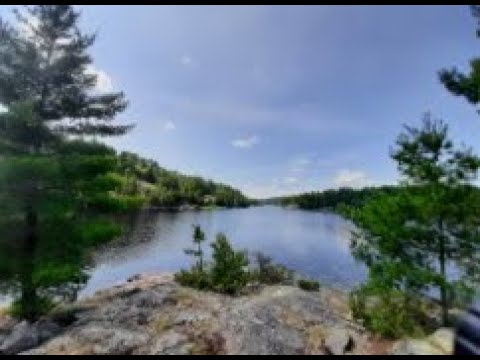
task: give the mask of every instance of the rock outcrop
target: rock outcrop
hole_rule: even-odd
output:
[[[385,354],[391,351],[392,343],[376,340],[350,319],[346,294],[322,287],[319,292],[305,292],[295,287],[283,286],[262,287],[253,294],[236,297],[231,297],[184,288],[175,283],[170,275],[137,276],[125,284],[97,294],[93,297],[68,306],[62,306],[40,324],[21,323],[14,326],[9,335],[0,332],[0,347],[6,353],[41,354],[113,354],[117,355],[138,354],[365,354]],[[60,330],[56,325],[60,323],[64,324]]]
[[[442,328],[424,339],[410,339],[402,340],[393,346],[390,354],[395,355],[450,355],[453,353],[454,339],[454,333],[452,329],[446,328]]]

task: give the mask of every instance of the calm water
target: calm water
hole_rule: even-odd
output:
[[[88,296],[100,289],[112,286],[138,273],[166,271],[174,271],[191,265],[191,259],[183,253],[183,249],[191,245],[192,224],[200,224],[204,230],[210,243],[217,232],[224,232],[236,248],[254,251],[261,251],[270,256],[277,262],[281,263],[305,276],[317,279],[323,283],[339,288],[348,289],[366,279],[366,270],[362,264],[355,262],[350,253],[349,242],[352,225],[336,214],[313,212],[269,206],[244,209],[233,209],[206,211],[192,211],[173,213],[157,213],[143,216],[128,236],[128,241],[123,245],[110,246],[100,250],[95,258],[89,282],[80,296]]]

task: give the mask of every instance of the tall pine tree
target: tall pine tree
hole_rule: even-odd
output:
[[[448,309],[452,306],[451,301],[461,288],[466,289],[480,280],[477,265],[480,258],[480,191],[470,183],[476,179],[480,165],[480,159],[468,149],[456,148],[448,135],[448,128],[443,122],[426,117],[421,128],[406,127],[406,131],[397,138],[397,146],[392,153],[392,158],[397,162],[399,170],[403,178],[403,186],[397,193],[380,195],[370,200],[364,205],[350,214],[360,230],[352,244],[355,255],[366,263],[370,270],[370,284],[403,292],[407,300],[433,288],[438,290],[442,312],[442,320],[445,325],[448,321]],[[449,265],[455,267],[456,276],[447,270]]]
[[[95,89],[97,80],[88,51],[96,36],[82,33],[78,26],[79,14],[71,5],[36,5],[15,12],[17,21],[14,27],[0,19],[0,103],[7,107],[8,113],[0,115],[0,195],[3,206],[0,222],[4,235],[0,242],[2,252],[1,279],[19,300],[16,302],[19,314],[34,321],[42,310],[42,297],[71,282],[79,284],[84,278],[82,266],[88,247],[117,235],[119,230],[99,215],[115,206],[111,194],[118,184],[109,174],[116,166],[114,152],[98,144],[70,140],[66,135],[122,135],[132,126],[112,124],[116,115],[126,108],[127,103],[122,93],[100,93]]]

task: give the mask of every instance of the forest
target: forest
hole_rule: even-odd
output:
[[[157,162],[144,159],[133,153],[122,152],[117,156],[118,166],[116,173],[121,183],[119,193],[125,195],[136,196],[150,207],[168,209],[177,209],[183,205],[187,205],[195,207],[247,207],[253,202],[239,191],[227,185],[221,184],[195,176],[183,175],[175,171],[169,171],[159,166]]]
[[[330,210],[338,210],[346,206],[357,207],[361,206],[370,198],[384,194],[391,194],[398,190],[396,186],[383,186],[379,187],[367,187],[358,189],[343,187],[345,188],[331,189],[323,191],[318,191],[283,197],[270,199],[266,201],[267,203],[276,204],[283,206],[292,206],[307,210],[315,210],[319,209]]]

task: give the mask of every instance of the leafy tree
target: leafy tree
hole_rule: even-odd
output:
[[[480,163],[480,159],[468,149],[456,148],[448,136],[448,127],[441,121],[433,120],[427,115],[421,129],[406,127],[406,131],[397,138],[397,147],[392,153],[392,158],[397,161],[399,170],[403,177],[403,189],[397,193],[380,196],[370,200],[361,208],[351,212],[352,219],[361,230],[356,235],[352,243],[354,254],[366,263],[370,270],[370,281],[406,294],[405,301],[409,301],[424,290],[435,288],[439,290],[442,310],[442,317],[444,324],[448,322],[449,293],[454,296],[459,283],[468,288],[472,281],[477,281],[476,265],[479,259],[480,233],[480,191],[469,184],[475,179]],[[452,279],[447,270],[448,264],[454,264],[463,277]]]
[[[78,27],[79,14],[71,5],[38,5],[26,7],[23,11],[16,11],[17,22],[15,27],[0,19],[0,102],[10,110],[0,117],[0,149],[3,155],[0,159],[0,196],[5,207],[0,220],[4,235],[1,242],[3,249],[2,278],[19,298],[17,309],[30,321],[38,317],[43,295],[70,281],[79,283],[85,279],[81,268],[86,255],[83,250],[90,246],[109,239],[118,234],[118,228],[97,215],[119,205],[123,199],[111,197],[119,185],[110,174],[116,168],[116,159],[111,150],[99,144],[68,140],[67,135],[121,135],[132,126],[115,126],[112,122],[116,114],[124,110],[127,104],[122,93],[98,93],[95,89],[97,78],[91,67],[92,60],[87,51],[94,41],[96,36],[83,34]]]

